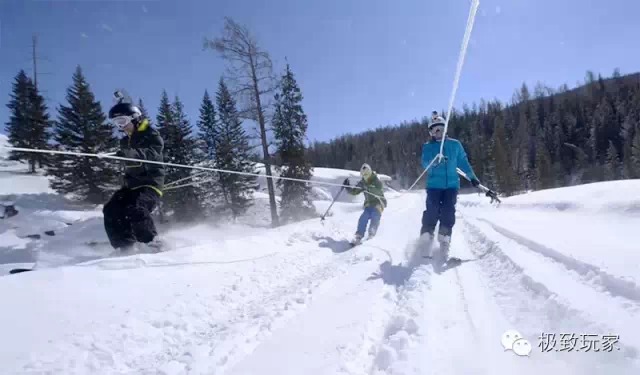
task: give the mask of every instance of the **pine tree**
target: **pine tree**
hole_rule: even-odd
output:
[[[57,148],[66,151],[89,153],[98,153],[111,152],[117,147],[118,141],[113,132],[113,127],[107,123],[99,102],[96,101],[90,87],[78,66],[73,76],[73,85],[67,89],[68,106],[60,105],[59,110],[59,117],[54,129],[54,138],[57,143]],[[117,186],[117,165],[107,159],[62,156],[54,158],[47,172],[54,177],[51,183],[51,187],[60,193],[70,193],[83,200],[93,203],[103,203]]]
[[[28,132],[30,125],[29,115],[30,111],[30,91],[31,81],[22,69],[17,75],[14,80],[13,88],[10,102],[6,105],[11,111],[11,115],[9,120],[6,124],[8,133],[8,141],[14,147],[26,148],[29,147],[29,141]],[[9,159],[17,161],[20,160],[28,160],[31,154],[15,151],[11,151]]]
[[[167,158],[167,150],[173,148],[173,144],[169,143],[173,141],[173,137],[170,137],[170,132],[172,132],[174,123],[173,114],[171,106],[167,93],[163,90],[161,97],[161,101],[156,118],[157,124],[157,128],[160,134],[164,141],[164,157]]]
[[[622,128],[620,132],[623,143],[622,159],[623,167],[623,178],[635,178],[636,174],[634,168],[632,159],[633,141],[636,133],[635,129],[635,125],[631,114],[627,115],[622,124]]]
[[[156,114],[157,129],[163,140],[164,145],[163,150],[163,160],[167,162],[168,149],[172,149],[173,145],[169,142],[173,142],[173,137],[169,137],[169,134],[172,128],[173,120],[173,114],[171,108],[171,104],[165,89],[163,90],[157,116]],[[160,217],[161,222],[167,222],[170,209],[170,205],[167,204],[168,190],[160,205],[159,209]],[[170,183],[177,181],[168,175],[172,168],[167,167],[166,169],[165,184],[168,188]]]
[[[40,95],[37,88],[34,83],[31,91],[30,100],[32,109],[31,114],[31,130],[29,137],[32,147],[40,149],[46,149],[50,148],[48,144],[53,126],[53,121],[50,119],[44,97]],[[39,167],[42,168],[47,164],[48,157],[43,154],[33,154],[31,160],[32,172],[35,172],[35,165],[37,161]]]
[[[38,92],[34,84],[27,76],[23,70],[16,75],[10,102],[6,105],[11,111],[11,115],[9,120],[6,124],[8,133],[9,143],[14,147],[27,148],[48,149],[48,141],[50,137],[49,129],[51,128],[52,122],[49,117],[44,99]],[[30,173],[35,173],[37,164],[42,168],[47,158],[46,155],[38,153],[29,153],[10,151],[10,160],[25,160],[29,162],[29,169]]]
[[[492,163],[495,167],[495,176],[496,188],[506,195],[509,195],[517,190],[518,181],[514,171],[510,162],[511,158],[511,153],[508,147],[508,139],[506,138],[506,134],[503,117],[496,117],[496,126],[493,138],[493,146],[491,150],[492,159]]]
[[[609,146],[607,150],[606,158],[605,171],[604,170],[606,180],[616,180],[620,178],[622,171],[622,164],[619,158],[617,148],[616,150],[615,146],[611,140]]]
[[[206,89],[200,109],[200,116],[197,123],[199,130],[199,138],[203,144],[203,154],[206,155],[205,160],[198,165],[205,167],[216,168],[216,150],[218,146],[219,138],[219,130],[215,107]],[[223,198],[217,174],[212,172],[193,171],[198,176],[193,178],[199,191],[203,207],[208,211],[214,211],[222,205]]]
[[[203,140],[206,146],[206,153],[209,159],[214,160],[216,145],[218,139],[217,128],[217,123],[215,107],[207,91],[205,90],[200,110],[200,117],[198,122],[199,134],[200,139]]]
[[[163,91],[160,107],[157,117],[158,129],[164,140],[164,160],[169,163],[185,165],[193,165],[195,161],[194,154],[194,148],[195,142],[191,136],[192,130],[183,108],[180,98],[176,97],[173,104],[170,104],[166,91]],[[196,218],[200,215],[200,207],[196,189],[193,185],[189,185],[167,191],[163,204],[167,210],[173,211],[174,218],[179,222]],[[184,180],[190,176],[192,170],[180,167],[167,167],[166,181],[169,183],[180,180]]]
[[[142,99],[139,99],[138,104],[139,105],[137,105],[141,112],[143,117],[149,120],[151,126],[151,118],[150,118]]]
[[[216,104],[219,116],[216,133],[219,138],[214,152],[217,168],[241,172],[256,173],[255,163],[251,159],[249,142],[248,137],[242,126],[236,107],[235,101],[232,97],[223,79],[220,79],[218,91],[216,95]],[[246,212],[252,203],[253,197],[253,191],[256,185],[256,177],[226,173],[221,173],[219,177],[220,185],[227,204],[227,209],[231,210],[234,219]]]
[[[636,176],[640,175],[640,130],[637,129],[634,136],[631,149],[631,167]]]
[[[311,166],[305,155],[305,147],[304,142],[308,125],[307,117],[302,108],[301,103],[303,97],[288,63],[285,72],[281,79],[280,86],[281,92],[275,95],[275,111],[272,123],[278,154],[281,160],[282,177],[310,180],[312,172]],[[309,184],[287,180],[278,180],[278,187],[282,190],[281,197],[281,216],[284,221],[298,220],[315,216],[315,210],[310,197],[311,192]],[[375,162],[376,157],[369,159]]]
[[[536,167],[536,185],[537,189],[545,189],[550,188],[554,186],[552,163],[550,155],[546,145],[542,141],[540,137],[537,142],[535,163]]]

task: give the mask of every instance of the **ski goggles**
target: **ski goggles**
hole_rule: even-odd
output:
[[[122,129],[128,125],[133,119],[133,117],[129,116],[119,116],[112,119],[111,118],[111,123],[118,127],[118,128]]]
[[[444,125],[435,125],[430,128],[430,133],[434,135],[444,131]]]

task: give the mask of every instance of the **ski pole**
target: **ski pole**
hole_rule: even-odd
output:
[[[344,188],[345,187],[341,187],[339,191],[336,195],[328,208],[325,213],[321,216],[321,220],[322,222],[324,221],[325,217],[337,199],[339,195],[340,195]]]
[[[478,188],[484,192],[487,197],[491,198],[491,203],[495,202],[494,201],[494,200],[498,202],[499,203],[501,203],[501,201],[498,197],[497,193],[493,191],[485,186],[479,183]],[[470,178],[461,170],[458,168],[456,168],[458,174],[465,178],[467,181],[471,182]]]

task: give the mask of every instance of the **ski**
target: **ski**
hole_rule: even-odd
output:
[[[95,246],[106,245],[110,245],[110,242],[106,240],[104,241],[87,241],[86,240],[85,245],[95,247]]]
[[[29,269],[25,268],[17,268],[9,271],[9,274],[15,274],[25,272],[34,271],[34,269],[33,268]]]
[[[374,238],[375,237],[369,236],[365,237],[367,238],[363,238],[359,240],[350,241],[350,244],[351,248],[355,247],[364,243],[365,242],[370,240]]]
[[[367,240],[360,239],[362,240],[352,241],[349,243],[351,248],[357,247],[358,246],[362,244]]]
[[[447,264],[461,264],[462,262],[463,261],[459,258],[455,257],[450,257],[444,262]]]
[[[137,245],[142,247],[136,250],[126,251],[115,250],[109,255],[90,260],[82,261],[76,264],[71,264],[76,266],[84,264],[91,264],[102,261],[116,258],[147,254],[156,254],[168,251],[170,250],[168,249],[156,244],[142,244]],[[34,268],[16,268],[10,270],[8,274],[16,274],[37,270]],[[87,241],[84,245],[91,246],[110,245],[109,241]]]

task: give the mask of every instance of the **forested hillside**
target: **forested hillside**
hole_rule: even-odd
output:
[[[461,140],[481,181],[507,195],[523,190],[556,187],[599,181],[640,177],[640,74],[621,76],[616,69],[612,77],[606,79],[587,71],[585,83],[571,90],[566,84],[556,90],[538,83],[532,92],[524,83],[514,95],[510,104],[495,100],[485,101],[453,111],[449,124],[449,136]],[[348,134],[328,142],[314,142],[309,149],[311,161],[316,166],[355,169],[365,162],[370,163],[376,171],[393,176],[402,187],[409,187],[422,172],[420,160],[422,145],[428,138],[427,120],[426,116],[423,120],[384,127],[354,135]],[[425,108],[425,115],[434,110],[444,113],[442,108]]]

